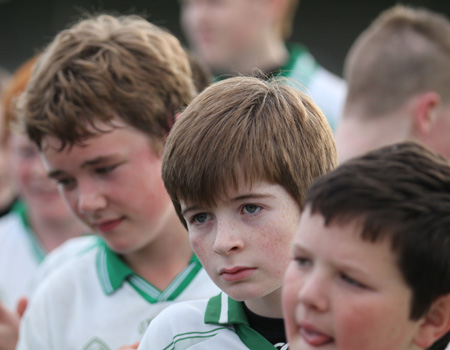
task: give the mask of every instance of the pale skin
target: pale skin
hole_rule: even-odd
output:
[[[61,193],[75,215],[96,233],[103,238],[111,249],[120,254],[130,267],[137,273],[162,290],[166,288],[177,274],[185,268],[192,255],[186,232],[176,215],[175,211],[161,179],[161,156],[154,148],[147,135],[118,121],[109,132],[92,137],[83,144],[58,152],[59,141],[48,136],[43,143],[42,154],[48,173],[59,185]],[[177,246],[177,255],[173,251],[173,246]]]
[[[284,44],[284,40],[280,33],[280,26],[287,4],[287,0],[181,0],[181,22],[191,47],[214,72],[250,74],[254,68],[269,70],[285,64],[288,58],[288,53]]]
[[[325,226],[323,217],[319,214],[311,215],[308,207],[302,216],[298,230],[293,242],[292,251],[293,259],[286,272],[283,293],[283,307],[285,318],[286,331],[291,350],[307,350],[319,348],[325,350],[414,350],[428,348],[450,328],[449,314],[450,302],[448,295],[438,298],[427,313],[418,319],[410,319],[412,291],[404,280],[396,262],[396,258],[387,239],[375,243],[362,240],[359,235],[360,226],[356,223]]]
[[[25,202],[29,221],[34,233],[44,248],[49,252],[71,238],[79,236],[86,232],[87,228],[83,226],[81,222],[76,219],[64,202],[59,193],[56,185],[48,176],[38,152],[37,146],[30,141],[26,135],[12,132],[8,139],[9,164],[10,170],[13,175],[22,200]]]
[[[281,318],[281,290],[283,275],[289,260],[289,246],[298,224],[300,213],[299,205],[282,186],[263,182],[255,182],[251,188],[241,182],[237,190],[230,189],[226,196],[213,207],[206,207],[192,203],[181,202],[182,212],[188,226],[190,240],[194,251],[212,280],[227,294],[235,300],[244,301],[247,307],[253,312],[264,317]]]
[[[448,136],[450,132],[450,104],[444,102],[436,92],[428,91],[411,97],[403,104],[385,115],[374,116],[368,115],[363,105],[352,104],[347,101],[343,116],[337,129],[335,138],[338,153],[339,163],[374,149],[401,141],[411,140],[423,143],[424,145],[450,159],[450,140]]]

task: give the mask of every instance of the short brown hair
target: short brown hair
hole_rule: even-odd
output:
[[[361,238],[370,242],[374,242],[386,238],[390,240],[400,271],[413,293],[410,318],[416,320],[423,316],[437,297],[450,293],[450,162],[440,155],[418,144],[410,141],[381,148],[343,163],[335,170],[314,181],[309,189],[305,205],[311,208],[311,213],[319,213],[324,217],[325,225],[355,223],[361,226]]]
[[[35,70],[26,91],[20,101],[21,112],[28,135],[41,148],[42,137],[53,136],[60,140],[63,148],[78,143],[82,143],[84,139],[102,131],[97,126],[97,122],[112,123],[116,116],[126,123],[146,133],[156,142],[161,142],[169,130],[176,112],[189,103],[195,93],[188,59],[178,40],[173,35],[137,16],[120,16],[100,15],[80,21],[70,28],[62,31],[45,50],[36,65]]]
[[[182,114],[169,135],[164,148],[162,174],[166,188],[183,223],[180,207],[180,200],[209,205],[213,205],[228,192],[231,185],[236,189],[240,178],[251,186],[254,181],[265,181],[282,185],[293,197],[301,208],[308,187],[313,179],[336,167],[336,151],[331,129],[322,112],[308,96],[294,88],[274,81],[266,81],[252,77],[235,77],[213,84],[198,95]]]
[[[344,75],[348,83],[347,110],[355,106],[366,111],[361,115],[378,116],[393,111],[417,93],[432,91],[438,92],[444,102],[450,102],[450,23],[445,16],[423,9],[418,9],[397,5],[381,14],[358,38],[350,50],[345,63]]]

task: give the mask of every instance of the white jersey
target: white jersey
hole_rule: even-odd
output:
[[[222,292],[220,294],[209,299],[179,303],[168,308],[152,321],[139,346],[138,350],[213,350],[275,350],[276,348],[260,334],[250,328],[241,302],[237,302]],[[283,344],[283,349],[287,348],[287,344]]]
[[[281,75],[300,83],[306,93],[309,94],[314,101],[319,107],[327,118],[332,129],[335,130],[342,113],[343,106],[346,98],[347,88],[345,81],[327,70],[318,64],[314,58],[303,46],[296,44],[292,44],[287,46],[290,56],[290,60],[285,66],[281,68]]]
[[[161,311],[169,305],[179,301],[207,298],[217,293],[218,289],[208,276],[194,255],[189,264],[172,282],[163,292],[159,290],[131,270],[118,255],[111,251],[101,239],[97,238],[95,244],[90,247],[84,247],[84,252],[78,256],[71,255],[71,260],[55,271],[39,285],[22,320],[21,330],[17,349],[22,350],[42,349],[51,350],[116,350],[121,346],[139,341],[146,329],[149,322]]]
[[[10,213],[0,219],[0,301],[6,305],[9,309],[15,309],[19,298],[29,296],[31,292],[33,279],[40,263],[43,259],[45,255],[45,251],[29,228],[26,220],[25,209],[22,203],[17,202]]]

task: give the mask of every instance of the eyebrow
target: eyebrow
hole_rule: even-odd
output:
[[[272,198],[276,197],[271,194],[267,193],[257,194],[250,193],[248,194],[244,194],[230,199],[230,202],[235,203],[233,202],[238,202],[243,200],[252,199],[259,199]],[[193,205],[186,208],[181,212],[183,216],[188,212],[194,210],[198,210],[202,208],[202,207],[197,205]]]
[[[100,156],[95,158],[91,160],[85,161],[81,166],[81,168],[85,168],[90,166],[94,166],[111,160],[114,159],[114,155],[109,155],[107,156]],[[57,169],[49,172],[48,171],[48,176],[51,178],[56,178],[64,174],[65,172],[61,170]]]

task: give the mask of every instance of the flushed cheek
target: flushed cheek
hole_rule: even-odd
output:
[[[340,349],[356,350],[363,349],[374,349],[379,348],[375,345],[384,339],[385,339],[387,334],[380,334],[378,331],[381,324],[383,329],[386,329],[387,316],[391,313],[387,310],[381,309],[374,304],[356,308],[350,308],[335,320],[336,332],[335,338]],[[353,336],[358,333],[358,337]]]

